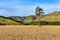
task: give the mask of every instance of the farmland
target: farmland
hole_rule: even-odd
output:
[[[0,26],[0,40],[60,40],[60,26],[44,26],[40,27],[36,25],[32,26],[34,25],[23,25],[19,26],[21,25],[15,25],[17,26],[13,25],[15,26],[11,25],[10,26],[8,25],[4,26]]]

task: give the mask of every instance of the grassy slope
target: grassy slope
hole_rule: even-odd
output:
[[[41,18],[43,19],[40,20],[44,21],[48,21],[51,22],[60,21],[60,13],[58,12],[54,12],[52,13],[47,15]]]
[[[42,21],[55,22],[55,21],[60,21],[60,12],[53,12],[44,16],[41,18]],[[0,17],[0,23],[2,23],[2,24],[7,24],[8,26],[10,24],[12,25],[12,24],[21,24],[15,21],[11,20],[11,19],[5,19],[6,18]],[[32,22],[32,19],[31,19],[32,17],[31,16],[28,16],[24,19],[25,22]],[[34,21],[39,21],[39,18],[37,17],[35,15],[36,19]],[[18,20],[19,18],[15,20]],[[14,18],[15,18],[15,17]],[[21,19],[21,18],[20,18]]]
[[[41,17],[41,21],[43,21],[54,22],[58,21],[59,23],[60,19],[60,12],[53,12],[49,14],[47,14]],[[31,18],[32,17],[28,17],[24,20],[26,21],[30,21],[28,22],[32,21]],[[40,18],[36,17],[35,21],[39,21],[39,19]]]
[[[14,24],[13,25],[17,24],[21,24],[20,23],[13,21],[9,19],[7,19],[0,17],[0,23],[9,25],[12,24],[10,25]]]
[[[41,21],[49,21],[50,22],[60,21],[60,12],[53,12],[49,14],[47,14],[45,15],[41,18]],[[32,16],[26,16],[25,19],[23,19],[24,20],[24,22],[32,22]],[[39,21],[39,18],[35,16],[36,17],[36,19],[34,19],[34,21]],[[17,17],[17,16],[15,20],[17,20],[18,21],[19,19],[22,19]],[[13,18],[15,18],[14,16]],[[24,17],[23,17],[24,18]]]
[[[51,22],[60,21],[60,12],[52,12],[52,13],[44,15],[45,16],[41,17],[41,21],[47,21]],[[28,16],[25,20],[24,18],[25,23],[26,21],[30,22],[32,21],[31,18],[33,17]],[[39,19],[40,18],[36,17],[35,21],[39,21]]]

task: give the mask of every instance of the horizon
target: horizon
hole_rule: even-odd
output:
[[[43,8],[43,9],[46,15],[47,14],[51,12],[58,11],[60,11],[60,0],[43,0],[45,1],[41,0],[0,0],[0,15],[5,16],[23,16],[34,15],[35,13],[35,9],[38,5],[39,6],[42,8]]]

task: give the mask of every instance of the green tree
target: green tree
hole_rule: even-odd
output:
[[[44,14],[43,10],[44,12],[44,10],[38,6],[36,9],[36,12],[35,13],[38,18],[39,16],[39,26],[41,26],[41,20],[42,14]]]

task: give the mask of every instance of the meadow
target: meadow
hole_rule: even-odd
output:
[[[14,26],[16,25],[9,25],[11,26],[7,25],[5,26],[0,26],[0,40],[60,40],[60,26],[44,26],[40,27],[36,25],[20,25],[22,26],[18,25]]]

